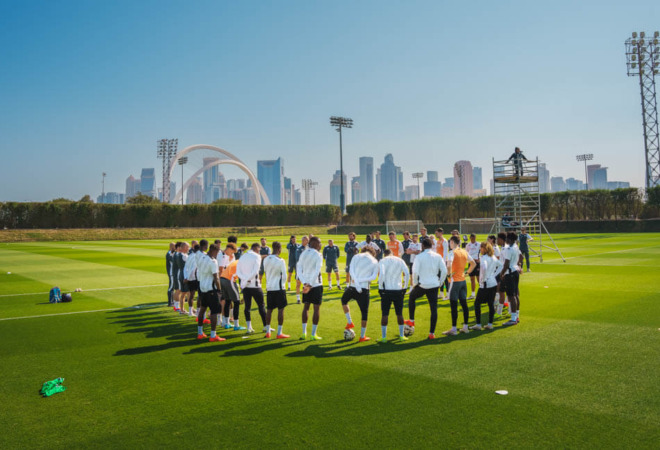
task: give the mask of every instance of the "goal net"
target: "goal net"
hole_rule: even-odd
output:
[[[498,228],[497,225],[499,223],[497,218],[461,218],[459,221],[459,229],[461,234],[468,234],[472,233],[479,234],[491,234],[496,232]]]
[[[398,235],[402,235],[404,231],[408,231],[412,234],[413,233],[419,234],[421,229],[425,225],[419,220],[410,220],[406,221],[386,221],[386,230],[387,234],[393,231]]]

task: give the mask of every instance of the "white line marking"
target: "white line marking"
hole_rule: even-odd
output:
[[[656,245],[656,246],[632,248],[614,251],[603,252],[577,256],[570,257],[566,257],[565,260],[580,258],[595,256],[606,254],[618,253],[636,251],[643,250],[660,247],[660,245]],[[561,260],[551,260],[546,263],[554,263],[561,262]]]
[[[80,292],[90,292],[111,290],[128,289],[142,288],[153,287],[161,287],[168,286],[168,284],[159,284],[155,285],[128,286],[120,287],[106,288],[86,289]],[[0,295],[0,298],[5,297],[23,296],[32,295],[36,295],[49,294],[49,292],[40,292],[36,293],[28,293],[10,294],[6,294]],[[71,291],[72,293],[76,293],[75,291]]]
[[[153,306],[147,306],[143,307],[137,306],[114,308],[103,309],[97,310],[81,311],[58,313],[48,314],[28,316],[14,317],[4,318],[0,318],[0,321],[14,320],[47,317],[66,315],[92,313],[110,311],[123,310],[127,310],[146,309],[158,307],[163,305],[155,305]]]

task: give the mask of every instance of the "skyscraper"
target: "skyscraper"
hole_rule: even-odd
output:
[[[587,178],[586,183],[588,187],[588,189],[594,189],[594,182],[593,178],[594,176],[594,172],[602,166],[599,164],[594,164],[592,165],[588,165],[587,168]]]
[[[473,168],[470,161],[462,160],[455,163],[454,168],[454,190],[455,196],[465,196],[472,197],[473,195],[474,184],[473,179]]]
[[[360,169],[359,182],[361,190],[359,202],[374,202],[374,175],[373,170],[374,166],[373,157],[360,157],[359,162]]]
[[[387,154],[378,171],[379,188],[380,198],[377,200],[388,200],[397,201],[402,200],[404,196],[403,191],[403,178],[401,168],[394,164],[392,154]]]
[[[441,193],[442,183],[438,179],[438,171],[427,171],[427,181],[424,182],[424,197],[440,197]]]
[[[405,186],[404,193],[404,200],[407,201],[415,200],[419,199],[419,190],[417,185],[408,185],[410,186]]]
[[[141,183],[140,179],[135,179],[131,174],[126,180],[125,198],[130,198],[135,196],[140,191],[141,187]]]
[[[566,184],[564,181],[563,177],[551,177],[550,181],[551,187],[551,192],[561,192],[566,190]]]
[[[188,186],[186,193],[186,204],[199,204],[203,202],[203,193],[202,180],[198,177],[192,181]]]
[[[598,169],[594,170],[593,175],[593,189],[608,189],[608,176],[607,172],[608,168],[606,167],[599,167]]]
[[[566,179],[566,190],[572,191],[583,190],[585,189],[585,183],[580,180],[578,180],[574,178],[570,178]]]
[[[284,178],[284,191],[283,204],[285,205],[289,205],[293,204],[292,199],[292,186],[293,186],[291,178],[285,177]]]
[[[480,167],[473,167],[473,189],[475,190],[479,190],[483,189],[482,176],[482,168]]]
[[[356,204],[354,203],[359,203],[362,201],[361,198],[361,193],[360,178],[359,176],[357,177],[353,177],[351,183],[351,203]]]
[[[257,161],[257,167],[258,171],[257,178],[262,185],[272,205],[281,205],[283,200],[284,180],[284,171],[282,157],[275,160],[265,160]]]
[[[341,184],[340,172],[338,169],[333,176],[333,178],[330,184],[330,203],[333,205],[340,206],[340,202]],[[347,185],[345,172],[343,175],[344,198],[347,198],[346,193]]]
[[[156,197],[157,193],[156,191],[155,172],[155,168],[143,168],[141,173],[140,192],[145,195],[152,197]]]
[[[538,163],[538,171],[539,193],[548,193],[550,190],[550,174],[546,167],[546,163]]]

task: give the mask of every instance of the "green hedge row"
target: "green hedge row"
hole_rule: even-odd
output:
[[[133,205],[99,204],[84,202],[63,202],[25,203],[9,202],[0,204],[0,227],[11,229],[44,228],[67,228],[188,227],[266,226],[311,225],[321,225],[339,222],[340,212],[338,207],[329,205],[309,206],[277,206],[231,205],[220,204],[208,205],[136,204]]]

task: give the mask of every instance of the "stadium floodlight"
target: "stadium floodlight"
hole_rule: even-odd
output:
[[[105,173],[107,172],[102,172],[102,190],[101,203],[103,204],[105,203],[105,199],[104,182],[105,178],[107,174]]]
[[[170,171],[172,160],[176,155],[178,146],[178,139],[161,139],[157,141],[157,157],[163,160],[162,175],[162,184],[163,202],[169,203],[170,199]]]
[[[340,208],[342,216],[345,212],[344,180],[343,161],[342,136],[342,128],[352,128],[353,124],[353,120],[349,118],[337,116],[330,116],[330,122],[331,126],[336,127],[336,129],[339,133],[340,141]]]
[[[576,161],[580,162],[584,161],[585,171],[585,184],[587,191],[588,189],[588,184],[587,165],[587,161],[589,161],[593,159],[593,154],[581,154],[576,156]]]
[[[184,194],[183,190],[184,184],[184,176],[183,167],[188,161],[188,157],[182,157],[178,159],[178,163],[181,167],[182,180],[181,191],[181,201],[182,207],[184,204]]]
[[[659,42],[660,32],[655,31],[652,38],[646,38],[645,32],[633,32],[632,37],[627,39],[625,43],[627,62],[627,76],[634,76],[639,78],[641,97],[646,173],[646,189],[660,184],[660,137],[658,120],[655,81],[655,77],[659,72],[657,62],[660,58],[660,46]]]
[[[418,194],[418,199],[421,199],[420,183],[420,179],[423,177],[423,173],[421,172],[417,172],[412,174],[412,178],[417,180]]]

